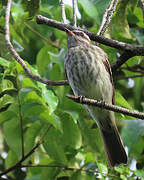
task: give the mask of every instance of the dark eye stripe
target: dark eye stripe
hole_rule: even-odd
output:
[[[73,31],[74,34],[78,36],[83,37],[88,40],[89,40],[89,38],[84,32],[80,31]]]

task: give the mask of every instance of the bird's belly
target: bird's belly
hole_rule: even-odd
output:
[[[106,70],[103,69],[97,65],[98,66],[93,66],[83,61],[79,62],[76,63],[74,61],[72,66],[71,64],[71,69],[67,73],[70,85],[75,95],[80,96],[80,95],[83,96],[90,98],[98,99],[102,99],[107,102],[109,102],[109,98],[107,97],[112,97],[112,84],[111,84],[109,76]]]

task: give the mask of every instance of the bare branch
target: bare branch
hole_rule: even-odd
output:
[[[116,7],[118,3],[118,0],[112,0],[109,6],[105,11],[102,21],[101,25],[97,33],[97,35],[99,35],[103,36],[106,30],[112,19],[113,14],[115,11]]]
[[[80,98],[81,97],[77,96],[70,95],[68,93],[67,97],[73,100],[78,103],[83,104],[85,104],[95,106],[101,108],[102,108],[112,111],[124,114],[126,115],[135,117],[140,119],[144,119],[144,113],[139,112],[135,111],[132,111],[125,108],[119,107],[115,105],[111,105],[104,102],[100,100],[89,99],[84,97]]]
[[[68,84],[67,80],[57,81],[47,80],[36,75],[32,74],[31,70],[29,69],[24,61],[19,55],[14,48],[10,41],[9,23],[10,16],[11,2],[13,1],[9,0],[8,1],[6,9],[5,22],[5,39],[7,46],[9,50],[13,56],[17,61],[23,68],[30,78],[31,78],[42,83],[49,85],[55,86],[66,85]]]
[[[65,31],[65,29],[68,29],[72,31],[75,30],[80,30],[86,33],[90,38],[92,40],[105,45],[121,50],[124,50],[124,53],[120,56],[116,62],[112,64],[112,70],[115,71],[130,58],[136,56],[144,56],[144,46],[139,45],[135,45],[135,46],[128,43],[120,42],[116,40],[109,39],[102,36],[95,35],[95,34],[86,30],[72,26],[67,24],[61,23],[55,20],[50,19],[40,15],[37,15],[36,20],[38,24],[43,24],[56,28],[60,30]]]
[[[122,77],[114,78],[114,80],[126,80],[132,78],[130,79],[135,78],[144,77],[144,74],[140,74],[140,75],[127,76]]]
[[[73,6],[73,26],[76,27],[77,27],[77,22],[76,15],[77,1],[78,0],[72,0]]]
[[[68,29],[72,31],[73,30],[80,30],[84,32],[89,36],[91,40],[95,41],[108,46],[121,50],[129,51],[133,52],[134,55],[144,56],[144,46],[140,46],[138,45],[134,46],[128,43],[120,42],[116,40],[109,39],[102,36],[95,35],[95,34],[86,30],[79,28],[77,28],[73,26],[66,24],[58,22],[58,21],[47,18],[41,15],[37,15],[36,20],[38,24],[43,24],[56,28],[60,30],[65,31],[65,29]]]
[[[60,3],[61,8],[62,20],[63,23],[66,24],[66,20],[65,7],[64,0],[61,0]]]
[[[117,60],[116,62],[115,60],[115,62],[111,64],[112,71],[114,72],[115,71],[121,66],[129,59],[134,56],[135,56],[135,53],[131,51],[127,50],[129,51],[124,51],[121,55]]]

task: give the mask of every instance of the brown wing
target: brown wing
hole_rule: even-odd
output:
[[[103,61],[103,63],[107,72],[108,72],[110,76],[110,80],[112,84],[113,88],[113,92],[112,101],[113,106],[115,103],[115,95],[113,82],[112,73],[111,69],[107,56],[105,56],[105,61]]]

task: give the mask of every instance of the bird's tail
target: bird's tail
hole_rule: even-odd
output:
[[[112,167],[117,166],[121,164],[127,164],[127,155],[125,151],[124,146],[122,142],[117,128],[115,122],[109,130],[108,130],[100,126],[100,132],[104,143],[105,149],[107,156],[108,161],[111,168]]]

